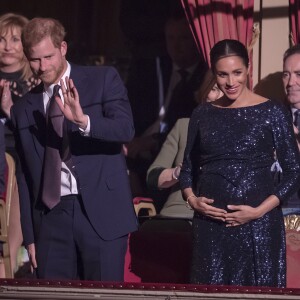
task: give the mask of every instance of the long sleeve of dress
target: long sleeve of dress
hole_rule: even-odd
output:
[[[288,110],[284,109],[286,108],[277,107],[277,112],[278,113],[274,114],[273,131],[276,154],[277,157],[283,172],[281,182],[276,186],[274,194],[283,202],[300,188],[300,159],[299,150],[296,141],[293,129],[291,116]]]

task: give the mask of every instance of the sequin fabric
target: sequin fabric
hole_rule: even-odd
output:
[[[184,160],[180,176],[181,189],[192,187],[196,195],[214,199],[214,206],[227,209],[227,204],[257,206],[272,194],[277,195],[282,203],[300,187],[300,165],[299,154],[292,127],[292,121],[289,111],[284,107],[269,100],[263,103],[252,106],[237,108],[222,108],[214,106],[210,103],[197,107],[194,111],[190,121],[188,137]],[[281,210],[278,206],[262,217],[240,226],[226,227],[223,222],[215,221],[198,213],[194,213],[193,226],[193,248],[191,272],[191,283],[286,287],[286,268],[285,235],[283,219]],[[283,178],[279,185],[274,186],[271,167],[274,161],[274,150],[283,170]]]

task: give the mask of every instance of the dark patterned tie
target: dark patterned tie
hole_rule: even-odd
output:
[[[189,74],[185,69],[181,69],[177,71],[179,72],[181,78],[174,88],[171,97],[169,105],[166,110],[166,114],[163,121],[166,123],[166,130],[167,132],[171,130],[173,126],[179,118],[189,117],[192,111],[189,107],[190,105],[187,100],[187,94],[188,90],[187,79]],[[194,108],[194,103],[193,106]]]
[[[299,131],[300,129],[300,111],[299,109],[295,111],[294,114],[294,124],[298,129]]]
[[[44,157],[43,176],[42,197],[42,201],[50,210],[60,202],[61,186],[61,163],[62,165],[61,153],[63,137],[63,122],[64,118],[62,112],[59,107],[55,100],[55,96],[57,95],[60,88],[60,85],[55,85],[53,89],[53,94],[49,101],[49,105],[46,116],[47,120],[46,145]]]

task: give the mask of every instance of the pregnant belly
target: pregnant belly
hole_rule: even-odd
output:
[[[233,180],[221,174],[212,173],[202,174],[198,183],[197,190],[197,194],[214,200],[213,206],[225,209],[228,204],[241,205],[243,204],[255,207],[259,205],[267,197],[273,193],[274,186],[272,176],[269,170],[255,170],[235,180]]]

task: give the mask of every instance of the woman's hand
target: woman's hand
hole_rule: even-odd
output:
[[[256,207],[252,207],[247,205],[228,205],[227,208],[233,212],[227,212],[226,217],[226,219],[227,227],[232,226],[236,226],[240,225],[245,224],[253,220],[257,219],[261,217],[279,205],[280,202],[278,197],[274,195],[271,195],[265,199],[260,205]]]
[[[10,82],[3,79],[1,80],[0,81],[0,85],[1,103],[1,108],[2,110],[9,119],[10,117],[10,110],[13,104],[10,88]]]
[[[218,220],[225,222],[226,218],[227,211],[223,209],[217,208],[211,205],[214,201],[213,199],[209,199],[204,197],[198,197],[194,196],[196,197],[190,197],[188,202],[191,207],[198,212],[203,215],[209,217],[213,219]]]
[[[228,205],[227,208],[234,212],[227,212],[226,217],[226,223],[228,223],[226,226],[228,227],[241,225],[249,222],[252,220],[257,219],[259,216],[257,209],[257,208],[252,207],[247,205]]]

